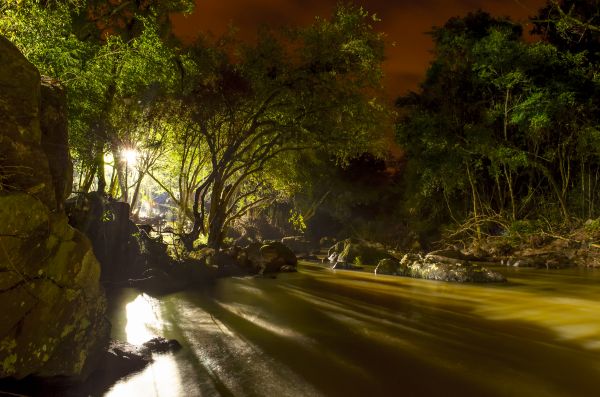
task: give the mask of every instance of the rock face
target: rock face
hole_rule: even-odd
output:
[[[66,375],[70,376],[82,374],[108,336],[109,328],[104,316],[105,308],[104,294],[99,284],[100,267],[93,253],[91,244],[83,234],[69,226],[66,214],[60,209],[70,182],[70,166],[65,162],[57,168],[50,167],[48,159],[68,159],[68,147],[62,144],[55,146],[55,142],[66,142],[65,115],[49,116],[50,106],[58,112],[64,110],[64,95],[56,85],[49,85],[42,90],[39,73],[10,42],[0,36],[0,377],[13,377],[19,379],[32,374],[40,376]],[[46,103],[47,117],[42,121],[41,103]],[[43,145],[42,131],[48,134],[47,146]]]
[[[72,189],[73,171],[73,167],[68,147],[68,132],[67,119],[66,96],[63,88],[58,81],[42,76],[41,83],[41,111],[40,118],[42,137],[42,146],[47,156],[56,201],[57,209],[62,209],[64,202],[70,194]]]

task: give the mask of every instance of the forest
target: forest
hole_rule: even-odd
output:
[[[206,314],[217,327],[226,326],[279,358],[253,327],[261,327],[283,338],[290,326],[273,324],[290,314],[274,304],[277,321],[261,305],[250,321],[245,313],[257,303],[252,288],[292,306],[315,293],[305,323],[290,315],[300,334],[314,332],[323,313],[350,298],[357,301],[329,317],[331,329],[343,334],[342,317],[370,311],[362,304],[385,305],[389,323],[379,323],[375,313],[356,318],[352,330],[370,329],[379,335],[396,335],[392,313],[403,298],[411,312],[433,303],[425,300],[431,284],[410,284],[419,294],[403,296],[402,278],[376,279],[388,276],[493,286],[439,292],[458,313],[468,296],[488,307],[478,288],[490,288],[490,293],[517,303],[525,293],[535,305],[550,271],[573,272],[551,282],[577,290],[572,274],[594,295],[595,270],[600,264],[600,6],[597,0],[550,0],[525,22],[497,16],[479,9],[452,18],[426,32],[433,42],[431,61],[416,91],[394,93],[391,102],[384,86],[387,36],[377,28],[382,17],[357,4],[339,2],[329,17],[316,17],[305,26],[258,26],[254,40],[242,39],[234,24],[222,35],[199,32],[193,39],[174,35],[172,14],[191,14],[198,6],[194,0],[0,0],[0,300],[0,390],[20,395],[105,394],[122,376],[141,371],[166,352],[189,364],[179,350],[196,352],[197,344],[174,325],[195,318],[172,308],[188,304]],[[166,323],[148,343],[123,336],[115,306],[143,305],[135,296],[156,300]],[[297,362],[287,363],[317,389],[297,389],[292,395],[364,395],[375,383],[354,379],[344,393],[302,364],[313,356],[306,347]],[[244,385],[225,376],[205,362],[207,373],[194,371],[195,388],[208,376],[216,389],[172,392],[166,395],[275,395],[260,388],[247,393]],[[543,340],[547,331],[565,332],[573,318],[549,325],[538,318],[554,314],[545,301],[540,317],[505,317],[515,321],[530,321]],[[440,372],[456,392],[481,393],[466,377],[462,381]],[[359,346],[348,362],[397,354]],[[419,380],[436,365],[424,363],[411,388],[433,396],[442,389],[425,389]],[[575,375],[555,387],[591,391]],[[600,330],[581,335],[588,349],[600,340]],[[475,328],[496,335],[486,316]],[[385,382],[377,395],[392,395],[393,382]],[[88,376],[100,370],[104,380],[89,385]],[[334,343],[330,357],[351,354]],[[240,350],[221,360],[232,364]],[[574,311],[593,308],[595,303],[583,303]],[[429,320],[420,320],[425,329],[436,328]],[[210,328],[193,327],[191,333],[209,332]],[[436,311],[432,318],[453,322]],[[281,289],[263,283],[275,278]],[[389,368],[374,367],[387,377]],[[80,377],[65,383],[61,376]],[[522,396],[534,391],[523,385]]]
[[[332,20],[317,20],[311,27],[285,30],[262,27],[254,44],[240,42],[234,30],[222,37],[199,37],[192,43],[181,43],[170,31],[168,13],[191,11],[193,2],[179,1],[121,7],[104,2],[32,2],[7,2],[3,7],[1,30],[43,74],[58,79],[68,90],[69,144],[75,172],[74,193],[98,192],[131,205],[133,216],[149,218],[157,197],[167,196],[165,210],[176,223],[176,229],[190,242],[202,237],[210,247],[220,247],[231,228],[243,234],[244,227],[259,217],[288,233],[305,234],[316,240],[328,234],[373,239],[404,248],[416,242],[427,247],[448,238],[479,239],[483,236],[568,228],[596,218],[598,173],[596,116],[598,29],[595,2],[550,3],[533,18],[533,32],[524,32],[523,25],[479,11],[455,18],[429,32],[435,43],[434,58],[419,91],[399,96],[393,108],[383,99],[381,86],[384,36],[373,29],[378,17],[358,8],[339,9]],[[390,155],[390,144],[401,147],[401,155]],[[330,224],[326,232],[311,224]]]

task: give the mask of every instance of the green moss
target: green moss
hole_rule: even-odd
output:
[[[72,332],[75,328],[76,327],[72,324],[67,324],[63,329],[63,330],[61,334],[61,338],[63,338],[65,337]]]
[[[3,372],[5,374],[12,374],[16,371],[14,365],[16,364],[17,360],[17,355],[15,354],[11,354],[5,358],[2,364]]]
[[[0,351],[5,351],[9,352],[13,350],[17,345],[17,343],[15,339],[13,338],[7,338],[9,339],[4,339],[0,344]]]

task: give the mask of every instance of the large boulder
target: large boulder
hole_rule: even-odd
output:
[[[364,265],[371,266],[375,266],[383,259],[392,257],[381,244],[355,239],[347,239],[337,243],[329,249],[327,257],[333,268],[345,268]]]
[[[69,226],[66,215],[61,209],[66,190],[71,183],[68,164],[63,164],[63,171],[52,172],[42,141],[42,125],[56,137],[46,141],[57,158],[68,159],[68,146],[53,146],[52,142],[64,141],[66,124],[62,122],[64,114],[41,122],[41,103],[56,103],[55,109],[64,110],[64,96],[51,89],[42,91],[39,73],[10,42],[0,36],[0,377],[22,378],[31,375],[44,376],[81,375],[89,368],[94,356],[107,340],[109,327],[105,317],[105,298],[99,283],[100,269],[89,241],[83,234]]]
[[[415,278],[419,278],[431,280],[455,282],[470,282],[479,283],[506,282],[506,278],[499,273],[488,269],[480,265],[459,261],[441,261],[433,256],[422,256],[418,254],[407,254],[399,262],[400,266],[407,269],[403,275],[409,276]]]
[[[394,275],[403,276],[408,275],[408,268],[406,263],[401,263],[397,259],[393,258],[386,258],[381,260],[380,260],[375,269],[373,273],[380,275]]]
[[[294,253],[285,245],[279,242],[272,241],[261,246],[260,250],[262,270],[261,272],[277,272],[283,270],[287,271],[295,269],[297,265],[297,259]]]

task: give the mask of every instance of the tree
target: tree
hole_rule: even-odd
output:
[[[383,55],[382,35],[374,32],[371,25],[375,18],[364,10],[354,7],[339,7],[330,20],[317,19],[311,27],[284,32],[261,30],[256,46],[244,46],[234,42],[208,55],[205,48],[197,46],[194,58],[204,68],[186,99],[191,106],[195,132],[201,135],[208,150],[208,172],[201,185],[195,190],[193,207],[194,225],[185,240],[188,246],[202,233],[208,235],[208,246],[217,249],[222,245],[225,228],[252,208],[265,202],[267,187],[263,177],[266,166],[290,152],[320,147],[342,160],[358,154],[378,141],[383,131],[379,128],[385,117],[385,109],[375,97],[380,84]],[[231,46],[238,49],[239,57],[236,61],[229,56]]]
[[[168,13],[172,11],[189,11],[193,1],[187,0],[137,2],[92,0],[88,1],[53,1],[25,0],[3,3],[0,19],[0,32],[16,43],[28,58],[44,73],[59,79],[66,85],[68,91],[71,143],[80,177],[80,189],[86,191],[90,189],[95,175],[97,179],[97,191],[104,192],[106,187],[104,157],[107,147],[113,152],[122,199],[128,200],[123,162],[119,161],[122,143],[132,139],[127,137],[128,132],[121,130],[119,116],[127,113],[131,104],[143,103],[152,107],[152,102],[142,100],[152,91],[169,91],[179,87],[180,65],[176,48],[171,45],[173,41],[169,34],[169,24]]]
[[[588,141],[595,141],[593,131],[598,119],[594,116],[596,107],[591,99],[597,95],[591,88],[594,74],[585,52],[572,53],[545,42],[527,43],[520,38],[520,27],[507,21],[496,21],[479,12],[458,20],[451,20],[442,28],[434,30],[436,57],[419,94],[412,94],[397,101],[403,115],[398,126],[398,139],[409,157],[407,184],[409,194],[417,192],[416,199],[406,199],[407,206],[422,218],[429,216],[432,222],[443,223],[450,219],[479,238],[483,236],[484,229],[505,228],[513,222],[531,216],[551,216],[554,221],[570,222],[572,213],[582,202],[574,192],[574,181],[589,180],[580,187],[590,200],[591,188],[589,169],[598,160],[590,158]],[[438,194],[445,199],[432,204]],[[587,170],[578,177],[578,170]]]
[[[532,20],[534,24],[533,33],[538,34],[561,50],[567,50],[573,52],[587,51],[597,61],[596,55],[600,45],[600,2],[596,0],[549,0]]]

